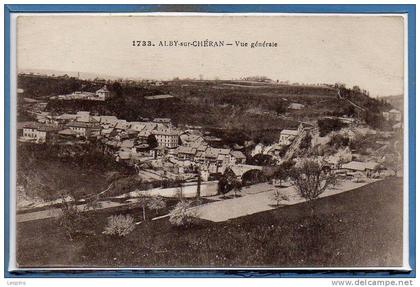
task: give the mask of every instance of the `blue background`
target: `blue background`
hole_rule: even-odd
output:
[[[415,266],[415,165],[415,108],[416,104],[415,85],[416,62],[415,47],[415,5],[315,5],[291,5],[287,4],[275,5],[143,5],[102,5],[98,4],[84,5],[6,5],[4,7],[5,26],[4,40],[5,46],[5,62],[4,73],[5,77],[4,98],[5,142],[4,153],[5,165],[4,208],[4,239],[5,243],[4,250],[4,272],[5,278],[58,278],[62,277],[97,278],[112,277],[116,278],[133,277],[280,277],[296,278],[303,277],[312,278],[349,278],[353,277],[376,278],[386,277],[397,278],[412,278],[416,277]],[[9,222],[10,180],[10,48],[10,19],[11,13],[68,13],[73,12],[84,13],[105,12],[120,13],[137,12],[141,13],[150,12],[196,12],[219,13],[351,13],[391,13],[408,15],[408,135],[409,157],[409,261],[412,272],[382,271],[309,271],[274,271],[270,270],[262,271],[221,271],[211,270],[189,271],[140,271],[134,270],[61,272],[57,271],[45,272],[9,272],[8,267],[10,242],[9,237],[10,226]]]

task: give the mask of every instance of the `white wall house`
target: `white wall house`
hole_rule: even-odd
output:
[[[281,131],[279,140],[279,144],[284,145],[290,145],[297,136],[298,136],[299,132],[298,130],[291,130],[285,129]]]
[[[108,89],[106,85],[100,89],[95,92],[97,93],[95,93],[99,100],[103,100],[104,101],[110,98],[110,94],[111,95],[109,90]]]
[[[279,143],[281,145],[290,145],[294,140],[304,129],[302,124],[300,124],[297,130],[295,130],[285,129],[280,132]]]
[[[393,121],[400,122],[402,120],[402,116],[401,112],[395,109],[391,109],[390,111],[384,112],[383,113],[383,117],[388,121]]]
[[[60,127],[53,125],[49,125],[38,123],[29,123],[24,126],[23,125],[22,134],[22,139],[25,140],[29,140],[34,141],[38,143],[45,143],[49,138],[51,134],[58,131]]]
[[[85,137],[96,136],[100,134],[100,126],[92,123],[80,122],[71,122],[66,125],[66,126],[71,130],[75,132],[77,136],[81,136]]]
[[[23,130],[23,138],[33,140],[37,142],[42,143],[46,142],[46,139],[47,135],[46,131],[39,130],[38,128],[32,127],[24,127]]]
[[[155,137],[157,141],[159,146],[170,148],[175,148],[178,146],[179,142],[179,136],[178,132],[175,131],[170,129],[167,129],[163,130],[154,130],[152,133]]]
[[[299,103],[291,103],[288,107],[288,109],[296,110],[300,110],[304,108],[304,105]]]

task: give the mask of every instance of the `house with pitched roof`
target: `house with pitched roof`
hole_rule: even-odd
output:
[[[111,94],[106,85],[105,85],[100,89],[95,92],[95,93],[98,99],[99,100],[104,101],[110,98],[111,96]]]
[[[144,140],[148,138],[157,127],[157,124],[152,122],[144,122],[144,127],[139,132],[138,137]]]
[[[37,143],[44,143],[51,139],[54,133],[59,133],[57,132],[61,129],[59,126],[55,125],[51,125],[34,122],[28,122],[30,123],[26,123],[23,127],[22,135],[21,139],[26,140],[33,141]]]
[[[100,121],[101,125],[107,125],[112,126],[112,127],[116,125],[118,121],[118,118],[115,116],[100,116]]]
[[[142,131],[145,127],[146,126],[144,122],[130,122],[130,126],[129,127],[130,129],[138,132]]]
[[[86,137],[96,136],[100,135],[101,128],[99,124],[88,122],[80,122],[74,121],[66,124],[66,127],[76,132],[77,136],[82,136],[88,138]]]
[[[181,160],[194,160],[194,158],[197,152],[197,149],[195,148],[190,147],[186,146],[179,146],[175,151],[175,153],[178,159]]]
[[[366,162],[352,161],[350,162],[342,165],[341,168],[343,170],[347,170],[349,175],[359,172],[363,173],[367,176],[370,177],[373,173],[374,171],[380,167],[380,164],[376,162]]]
[[[244,164],[246,161],[246,156],[240,151],[232,151],[230,152],[231,158],[231,164]]]
[[[395,109],[391,109],[391,110],[383,112],[383,118],[384,116],[385,120],[390,121],[401,122],[402,118],[402,114],[399,110]]]
[[[125,120],[119,119],[116,123],[115,127],[113,127],[117,130],[124,131],[128,129],[130,125],[130,123]]]
[[[298,130],[293,130],[285,129],[281,131],[279,140],[279,144],[284,145],[290,145],[297,136],[298,136],[299,132]]]

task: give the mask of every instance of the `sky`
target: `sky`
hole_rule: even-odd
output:
[[[38,70],[90,73],[125,78],[168,79],[179,77],[214,79],[236,79],[248,76],[266,76],[274,80],[313,84],[320,83],[344,83],[349,87],[356,85],[369,91],[372,96],[402,95],[404,91],[404,19],[399,16],[213,16],[142,16],[135,15],[113,16],[74,15],[57,16],[45,14],[44,16],[19,16],[17,20],[17,68],[19,72]],[[277,43],[277,48],[258,48],[227,46],[219,48],[211,47],[158,47],[159,41],[223,41],[227,43],[264,41]],[[132,40],[150,40],[156,47],[132,47]]]

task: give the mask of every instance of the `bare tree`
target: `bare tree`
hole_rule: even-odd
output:
[[[83,206],[84,205],[77,205],[76,201],[73,197],[62,194],[60,199],[62,200],[60,204],[61,214],[59,218],[59,225],[64,229],[66,234],[68,238],[72,241],[76,236],[81,234],[90,235],[95,233],[90,228],[93,222],[86,212],[87,211],[96,209],[96,201],[91,203],[89,202]]]
[[[143,192],[141,192],[138,198],[137,202],[140,206],[142,209],[142,216],[144,221],[146,221],[146,208],[149,202],[150,198]]]
[[[281,187],[282,182],[286,181],[288,179],[289,175],[289,170],[293,167],[294,163],[290,161],[285,161],[287,162],[283,162],[275,171],[273,175],[273,178],[279,180]]]
[[[283,201],[287,201],[289,200],[288,196],[281,191],[277,189],[273,192],[272,197],[272,199],[276,202],[276,206],[279,206],[282,200]]]
[[[316,199],[329,187],[335,185],[336,181],[334,174],[328,173],[323,171],[322,166],[319,162],[314,160],[308,159],[304,159],[289,171],[289,176],[292,183],[299,192],[302,197],[307,201],[312,201]],[[312,215],[314,211],[311,205]]]

